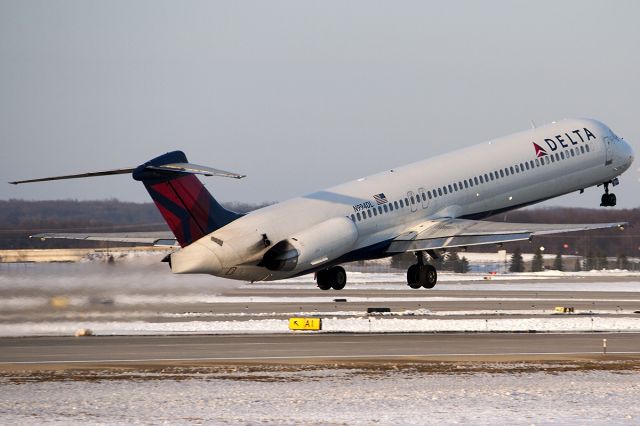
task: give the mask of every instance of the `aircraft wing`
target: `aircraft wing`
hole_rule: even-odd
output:
[[[30,236],[30,238],[35,238],[43,240],[50,239],[70,239],[90,241],[123,242],[128,243],[147,244],[155,246],[179,247],[175,237],[171,232],[130,232],[126,233],[41,233]]]
[[[432,250],[488,244],[497,244],[501,243],[528,240],[537,235],[542,235],[610,228],[618,228],[623,229],[628,223],[623,222],[588,224],[548,224],[526,223],[508,223],[445,218],[423,222],[407,232],[400,235],[393,240],[386,252],[399,253],[410,251]]]

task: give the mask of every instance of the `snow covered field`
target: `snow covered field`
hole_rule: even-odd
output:
[[[151,254],[117,261],[114,266],[97,261],[69,264],[48,264],[2,265],[0,276],[0,336],[73,335],[78,328],[89,328],[97,335],[215,333],[289,333],[287,317],[319,314],[295,309],[304,304],[309,310],[313,304],[328,304],[343,293],[318,291],[311,275],[279,282],[249,284],[206,276],[175,276]],[[375,273],[349,272],[349,302],[376,306],[388,303],[403,303],[426,306],[443,302],[497,303],[532,300],[532,305],[545,305],[547,310],[494,311],[472,310],[433,313],[423,309],[395,313],[393,317],[368,317],[365,313],[338,309],[322,313],[324,332],[530,331],[640,331],[640,317],[632,310],[582,310],[575,315],[550,317],[549,306],[561,306],[566,298],[553,296],[562,292],[581,291],[581,296],[571,298],[571,302],[587,304],[605,302],[635,306],[640,290],[640,275],[624,271],[596,271],[576,273],[548,272],[495,275],[441,273],[437,290],[451,291],[445,297],[425,290],[410,291],[405,285],[405,273]],[[266,306],[263,311],[246,314],[241,308],[249,304]],[[292,311],[271,312],[269,304],[289,304]],[[515,318],[465,318],[473,315],[519,315]],[[237,307],[224,313],[212,312],[213,307],[233,304]],[[608,292],[606,297],[591,298],[588,292]],[[531,292],[545,292],[546,296],[531,298]],[[200,308],[196,313],[188,310],[193,306]],[[470,291],[492,293],[485,296]]]
[[[9,424],[299,424],[307,425],[328,424],[368,425],[373,424],[463,424],[486,425],[576,424],[585,425],[632,425],[640,423],[640,373],[633,369],[617,371],[557,371],[551,366],[539,366],[534,369],[517,367],[510,372],[489,368],[483,371],[463,370],[459,373],[428,372],[419,367],[378,369],[356,368],[304,368],[273,371],[242,368],[216,372],[201,370],[176,372],[169,369],[160,372],[82,373],[72,379],[60,373],[47,377],[29,376],[0,377],[0,423]]]

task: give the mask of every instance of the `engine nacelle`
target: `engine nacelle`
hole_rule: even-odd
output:
[[[305,230],[275,244],[264,256],[261,265],[272,271],[282,271],[305,270],[337,258],[350,250],[358,239],[358,231],[353,221],[345,217],[330,219]]]

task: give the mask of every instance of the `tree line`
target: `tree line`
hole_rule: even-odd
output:
[[[106,243],[67,240],[49,240],[44,242],[31,240],[27,236],[43,232],[113,232],[136,231],[163,231],[168,229],[162,217],[153,203],[140,203],[124,202],[113,199],[94,201],[62,200],[42,201],[12,200],[0,200],[0,249],[42,248],[105,247]],[[505,246],[510,253],[517,248],[523,253],[533,253],[542,246],[546,253],[558,253],[562,255],[575,255],[595,259],[615,256],[637,257],[640,252],[640,228],[634,225],[640,224],[640,208],[622,210],[571,208],[538,208],[518,210],[487,219],[496,221],[546,223],[586,223],[628,221],[630,225],[623,233],[616,229],[559,234],[536,238],[532,242],[512,243]],[[228,209],[240,212],[247,212],[272,203],[236,203],[224,203]],[[473,247],[474,251],[496,252],[494,245]]]

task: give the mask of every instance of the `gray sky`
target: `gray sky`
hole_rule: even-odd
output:
[[[203,2],[183,1],[0,1],[0,181],[137,165],[168,150],[183,149],[192,162],[248,174],[244,181],[208,178],[205,183],[220,201],[250,201],[281,200],[529,127],[532,119],[539,124],[567,117],[592,117],[602,120],[639,150],[640,40],[640,1],[435,2],[312,1],[254,1]],[[143,187],[126,176],[15,186],[0,183],[0,198],[53,199],[59,198],[149,200]],[[638,162],[616,188],[619,207],[640,207]],[[592,207],[599,205],[600,190],[591,189],[581,196],[571,195],[543,204]]]

